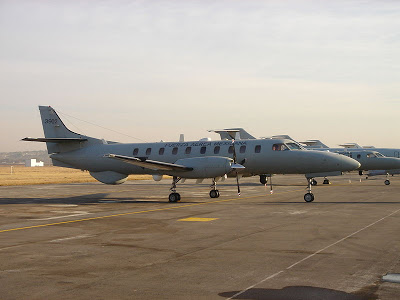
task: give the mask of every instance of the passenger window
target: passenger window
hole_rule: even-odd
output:
[[[243,144],[240,148],[240,153],[245,153],[246,150],[246,146],[244,145]]]
[[[260,153],[261,151],[261,145],[256,145],[255,148],[255,153]]]
[[[361,155],[359,153],[357,156],[357,159],[360,159],[361,157]]]
[[[352,158],[352,153],[351,154],[350,152],[349,157]]]
[[[151,150],[151,148],[147,148],[146,153],[146,155],[150,155],[151,153],[152,148]]]
[[[206,148],[204,145],[202,148],[201,146],[200,152],[201,154],[205,154],[206,152]]]
[[[219,154],[220,150],[220,146],[215,146],[214,149],[214,154]]]
[[[176,147],[174,147],[172,151],[172,154],[175,155],[178,153],[178,148]]]
[[[190,154],[191,152],[191,147],[187,147],[185,150],[185,154]]]
[[[163,155],[165,150],[165,148],[160,148],[159,151],[159,155]]]
[[[139,155],[138,154],[139,150],[140,149],[136,148],[133,150],[133,156]]]
[[[231,145],[228,150],[228,153],[233,154],[234,152],[234,147],[235,146]]]

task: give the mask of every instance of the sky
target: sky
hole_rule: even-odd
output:
[[[297,140],[319,139],[331,147],[347,142],[356,142],[362,145],[400,148],[400,1],[382,0],[371,1],[255,0],[202,0],[90,1],[0,0],[0,152],[46,149],[42,143],[22,142],[21,137],[43,137],[38,105],[53,106],[70,130],[91,136],[121,142],[177,141],[182,132],[187,140],[197,140],[205,137],[220,138],[207,130],[241,126],[258,138],[285,133]]]

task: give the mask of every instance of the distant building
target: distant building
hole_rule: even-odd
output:
[[[28,167],[43,167],[44,165],[45,164],[41,161],[36,161],[36,159],[29,159],[25,161],[25,166]]]

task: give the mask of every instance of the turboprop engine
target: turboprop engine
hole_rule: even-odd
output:
[[[214,178],[218,177],[223,176],[231,171],[236,168],[244,168],[243,166],[234,164],[232,159],[223,157],[200,157],[180,159],[175,162],[175,164],[182,165],[194,169],[190,171],[172,171],[170,175],[187,178]]]

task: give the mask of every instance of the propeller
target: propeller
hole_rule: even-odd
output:
[[[231,165],[232,169],[234,169],[236,173],[236,178],[238,194],[239,196],[241,195],[240,190],[239,180],[238,169],[241,169],[246,168],[242,165],[237,163],[237,157],[235,147],[235,139],[232,139],[233,155],[233,164]]]

